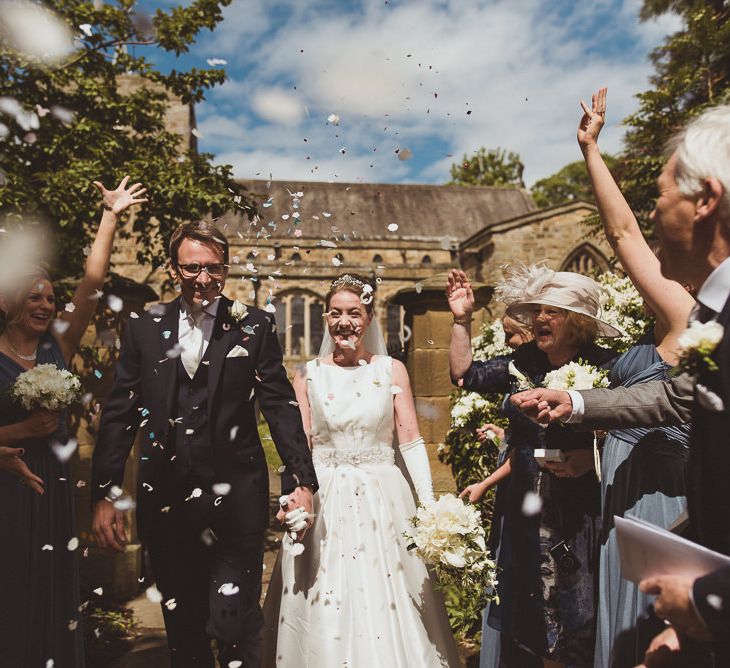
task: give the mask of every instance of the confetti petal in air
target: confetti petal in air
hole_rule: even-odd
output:
[[[411,150],[407,148],[401,149],[396,151],[399,160],[406,161],[412,158],[413,154]]]
[[[338,115],[334,114],[330,114],[327,119],[327,123],[334,125],[339,125],[340,123],[340,118]]]
[[[207,63],[210,67],[214,67],[218,65],[227,65],[227,61],[225,59],[215,58],[209,58],[208,60],[207,58]]]
[[[192,128],[191,132],[196,138],[201,139],[203,138],[203,134],[196,128]]]
[[[63,463],[67,462],[71,457],[77,448],[78,444],[76,439],[70,439],[65,445],[55,441],[51,443],[51,448],[57,459]]]
[[[224,482],[220,482],[222,483],[217,483],[213,484],[212,489],[215,494],[219,496],[225,496],[229,493],[231,489],[231,484]]]
[[[146,589],[146,596],[151,602],[156,603],[160,603],[162,600],[162,595],[159,591],[155,585],[153,585]]]
[[[387,228],[389,232],[395,232],[397,231],[399,227],[398,224],[394,223],[392,223],[388,225]]]
[[[524,497],[522,505],[522,514],[528,517],[536,515],[541,512],[543,503],[541,497],[536,493],[532,491],[528,491]]]
[[[123,300],[119,297],[115,295],[109,295],[107,298],[107,302],[110,308],[113,312],[118,313],[122,311],[124,304]]]
[[[72,53],[74,46],[73,32],[70,27],[61,17],[42,5],[28,0],[17,0],[13,2],[3,2],[0,6],[0,40],[13,50],[21,53],[30,60],[46,64],[55,64]]]
[[[219,593],[225,596],[231,596],[237,594],[239,591],[239,587],[233,583],[225,583],[219,587],[218,590]]]
[[[68,541],[67,546],[67,550],[70,551],[74,551],[78,548],[79,544],[79,541],[77,537],[73,537]]]

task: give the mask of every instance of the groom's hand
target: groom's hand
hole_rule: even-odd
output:
[[[313,519],[313,493],[310,487],[304,486],[299,486],[287,498],[286,505],[282,504],[281,508],[276,517],[282,525],[287,525],[287,515],[293,511],[299,508],[303,509],[306,514],[306,526],[302,529],[296,532],[296,537],[297,541],[301,540],[305,534],[308,528],[312,525]]]
[[[120,552],[124,551],[127,542],[127,538],[124,526],[124,513],[118,510],[114,507],[113,503],[106,499],[102,499],[95,504],[94,509],[92,523],[92,530],[98,546],[104,549]]]

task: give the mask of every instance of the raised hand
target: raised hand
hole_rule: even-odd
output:
[[[471,317],[475,304],[475,298],[468,278],[464,271],[454,269],[448,274],[447,283],[446,294],[451,311],[455,318],[460,318]]]
[[[127,189],[127,184],[131,176],[127,175],[122,180],[115,190],[109,190],[100,182],[94,180],[93,184],[102,194],[104,208],[110,211],[116,215],[120,214],[131,206],[144,203],[149,199],[140,197],[146,192],[146,188],[143,188],[141,183],[135,183]]]
[[[534,421],[544,425],[560,421],[565,421],[571,416],[573,409],[571,398],[568,392],[543,388],[538,388],[514,394],[510,398],[511,403]]]
[[[21,482],[32,489],[40,495],[44,494],[43,480],[32,472],[21,458],[24,453],[23,448],[13,448],[0,446],[0,470],[5,470],[19,478]]]
[[[599,88],[598,92],[592,95],[592,104],[590,110],[585,102],[581,99],[580,104],[584,112],[579,125],[577,133],[577,139],[582,151],[585,151],[589,146],[597,144],[599,134],[605,122],[607,88]]]

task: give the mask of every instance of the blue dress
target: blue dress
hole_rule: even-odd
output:
[[[73,497],[73,484],[68,463],[61,463],[50,448],[50,441],[66,442],[65,416],[61,416],[59,431],[49,438],[33,438],[15,444],[25,449],[24,460],[30,469],[45,482],[45,493],[41,496],[22,483],[12,474],[0,470],[0,668],[44,668],[52,658],[54,668],[78,668],[84,666],[83,639],[79,609],[80,600],[78,565],[78,550],[68,550],[69,541],[76,536]],[[29,413],[9,399],[8,390],[25,369],[0,352],[0,427],[23,421]],[[39,345],[36,364],[51,363],[62,369],[65,365],[58,344],[50,334],[45,334]]]
[[[653,636],[665,628],[664,624],[653,615],[650,606],[653,598],[641,593],[636,584],[622,578],[613,520],[614,515],[637,517],[667,529],[687,510],[685,474],[689,452],[689,424],[678,427],[634,428],[610,431],[607,436],[602,455],[603,524],[600,555],[598,624],[594,668],[634,666],[641,662]],[[653,342],[653,332],[650,331],[614,363],[611,372],[612,386],[628,386],[649,381],[666,379],[671,367],[661,359]]]
[[[490,605],[487,623],[534,654],[572,666],[592,666],[595,641],[595,587],[601,519],[600,486],[593,471],[576,478],[559,478],[538,467],[534,454],[534,448],[593,449],[593,434],[573,431],[570,426],[552,425],[543,430],[508,404],[509,427],[507,437],[514,454],[511,477],[504,504],[498,563],[498,593],[501,601]],[[545,354],[531,341],[520,347],[513,355],[484,362],[474,362],[464,377],[464,389],[481,392],[515,392],[514,379],[509,376],[508,365],[510,360],[538,386],[552,368]],[[575,358],[600,366],[614,356],[613,352],[591,344],[578,352]],[[542,510],[536,514],[527,516],[523,513],[523,503],[527,492],[537,492],[542,500]],[[563,540],[574,558],[574,568],[558,566],[553,548],[559,549]]]

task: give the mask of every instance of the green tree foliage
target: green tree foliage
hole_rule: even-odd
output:
[[[495,186],[524,187],[523,177],[524,165],[521,160],[519,154],[499,148],[488,150],[482,147],[470,157],[464,155],[461,164],[452,164],[450,185]]]
[[[655,181],[664,163],[662,148],[673,133],[689,119],[710,106],[729,101],[728,82],[730,75],[730,6],[722,0],[705,1],[693,0],[644,0],[640,18],[645,20],[673,11],[682,17],[684,24],[681,30],[667,37],[664,43],[653,51],[651,57],[656,72],[651,78],[652,88],[638,96],[640,104],[639,110],[624,121],[629,127],[625,140],[625,147],[618,170],[622,190],[645,229],[649,229],[647,214],[651,211],[656,195]]]
[[[0,44],[0,97],[16,101],[39,126],[29,132],[13,113],[0,114],[0,120],[9,131],[0,140],[0,211],[7,220],[36,218],[48,222],[57,250],[56,274],[75,275],[83,268],[83,252],[95,230],[99,213],[99,194],[90,183],[96,179],[113,188],[126,173],[147,186],[150,202],[137,212],[131,233],[136,242],[138,262],[158,266],[165,260],[160,246],[179,222],[207,215],[217,216],[234,206],[235,186],[229,166],[213,166],[211,154],[197,153],[193,137],[190,150],[183,147],[180,136],[165,129],[164,117],[171,96],[177,96],[185,103],[202,101],[206,90],[226,80],[223,69],[196,69],[163,73],[145,55],[158,48],[177,54],[186,52],[202,29],[213,29],[222,18],[222,9],[231,0],[195,0],[187,6],[158,10],[152,18],[135,13],[133,0],[115,0],[103,3],[80,0],[55,0],[53,8],[77,34],[75,51],[67,60],[53,67],[40,65]],[[237,198],[238,207],[248,203]]]
[[[581,200],[593,203],[594,198],[588,174],[583,159],[568,164],[555,173],[536,182],[531,190],[532,197],[538,207],[542,208],[576,200]],[[603,157],[610,170],[615,168],[617,159],[605,153]]]

